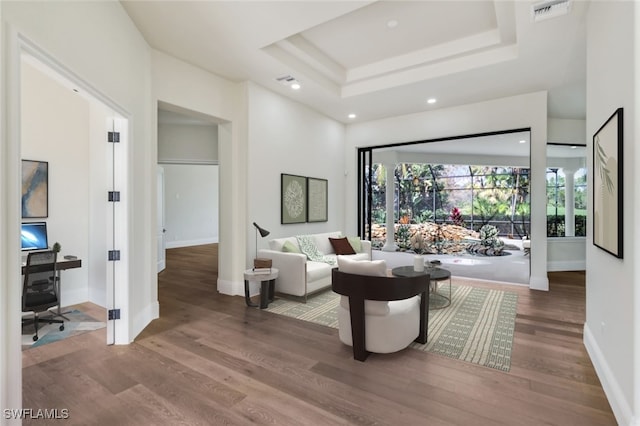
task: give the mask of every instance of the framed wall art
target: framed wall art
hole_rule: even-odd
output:
[[[623,122],[623,109],[619,107],[593,136],[593,215],[593,244],[598,247],[618,258],[623,258]]]
[[[328,181],[325,179],[307,177],[307,222],[324,222],[328,221]]]
[[[306,177],[287,174],[281,174],[281,224],[285,224],[302,223],[306,222],[307,214],[307,192]]]
[[[22,160],[22,218],[44,218],[48,217],[48,162],[28,160]]]

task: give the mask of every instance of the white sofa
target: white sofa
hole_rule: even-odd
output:
[[[260,249],[257,257],[272,259],[273,267],[278,269],[279,273],[275,283],[275,292],[304,298],[305,302],[308,295],[327,288],[331,287],[331,271],[337,264],[332,265],[328,263],[309,260],[305,254],[301,253],[283,252],[283,245],[288,241],[299,249],[298,241],[295,236],[291,237],[274,239],[269,241],[269,249]],[[338,238],[343,236],[340,232],[330,232],[328,233],[310,234],[314,241],[318,251],[327,256],[336,260],[336,255],[328,238]],[[360,240],[361,250],[355,254],[347,256],[359,260],[371,260],[371,241]]]

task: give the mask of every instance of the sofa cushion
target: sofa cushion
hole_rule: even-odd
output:
[[[298,245],[297,239],[294,237],[287,237],[285,238],[281,238],[269,240],[268,244],[270,249],[276,251],[282,251],[283,246],[287,241],[297,247]]]
[[[336,231],[337,232],[322,233],[310,235],[315,240],[315,244],[318,250],[323,254],[330,254],[334,253],[333,248],[329,242],[328,238],[338,238],[342,236],[341,233]]]
[[[308,282],[316,281],[331,275],[331,271],[332,267],[328,263],[322,262],[312,261],[308,260],[306,263],[307,283]]]
[[[292,241],[286,240],[282,246],[282,250],[283,252],[296,253],[301,253],[301,252],[298,246],[291,242]]]
[[[340,238],[328,238],[333,248],[336,255],[352,255],[356,253],[346,237]]]
[[[338,256],[339,271],[352,274],[372,276],[387,276],[387,269],[385,260],[377,260],[373,261],[365,260],[355,260],[350,256]],[[370,315],[387,315],[389,312],[389,302],[385,301],[377,301],[365,300],[365,314]],[[341,296],[340,305],[345,309],[349,310],[349,300],[347,296]]]
[[[377,260],[373,261],[365,260],[356,260],[348,256],[338,256],[337,259],[339,270],[342,272],[353,274],[371,276],[387,276],[387,269],[385,260]]]
[[[353,236],[351,237],[347,237],[348,241],[356,253],[358,253],[362,251],[362,247],[361,238],[358,236]]]

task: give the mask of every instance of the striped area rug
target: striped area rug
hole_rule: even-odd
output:
[[[424,344],[412,343],[410,347],[417,349],[469,362],[504,371],[509,371],[517,304],[517,294],[512,292],[474,287],[465,285],[456,285],[454,277],[451,306],[441,309],[433,309],[429,311],[428,343]],[[339,302],[339,295],[329,290],[308,299],[307,304],[280,298],[272,302],[267,311],[338,329],[337,316],[337,309]]]

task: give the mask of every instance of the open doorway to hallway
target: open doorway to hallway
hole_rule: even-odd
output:
[[[158,110],[158,231],[157,235],[158,251],[158,272],[162,271],[162,261],[165,257],[166,249],[182,247],[192,247],[218,243],[219,233],[219,172],[218,149],[218,126],[215,119],[164,103],[159,101]]]

